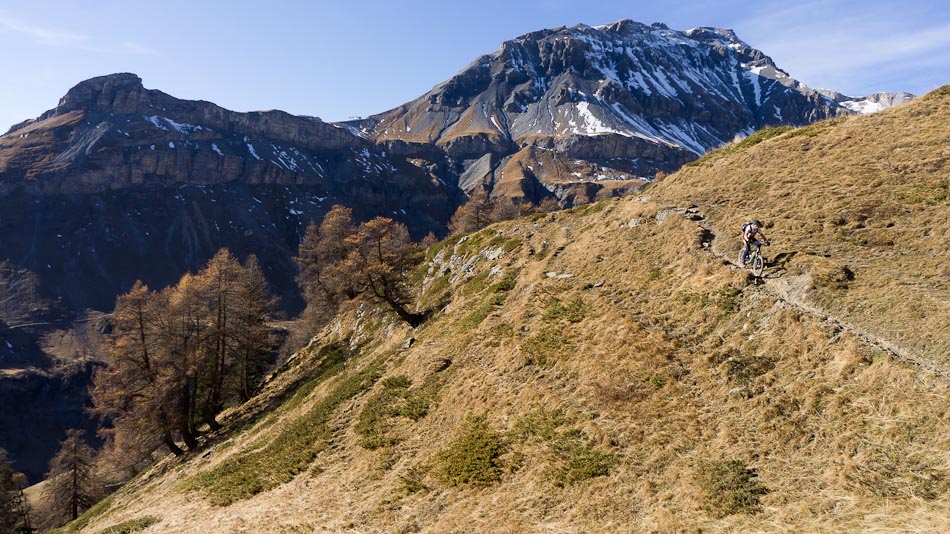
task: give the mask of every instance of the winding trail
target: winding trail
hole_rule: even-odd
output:
[[[811,282],[810,275],[791,276],[786,274],[784,267],[773,262],[766,261],[765,271],[762,277],[755,277],[750,273],[754,288],[767,293],[785,304],[802,312],[818,318],[831,325],[840,333],[847,332],[865,343],[892,356],[899,361],[919,367],[945,379],[950,379],[950,370],[935,361],[922,358],[886,339],[841,318],[832,315],[805,301],[805,294]],[[713,244],[717,236],[717,229],[710,224],[695,205],[688,208],[673,208],[667,211],[678,213],[697,224],[703,231],[703,250],[708,254],[721,260],[735,270],[742,269],[732,257],[715,250]]]

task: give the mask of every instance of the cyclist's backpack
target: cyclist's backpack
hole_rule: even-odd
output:
[[[742,225],[742,235],[744,236],[748,234],[749,233],[749,229],[753,226],[751,222],[747,222]]]

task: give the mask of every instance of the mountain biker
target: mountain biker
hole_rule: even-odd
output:
[[[760,249],[762,244],[770,244],[768,240],[762,231],[762,222],[756,219],[751,222],[747,222],[742,225],[742,235],[744,246],[740,258],[741,267],[745,267],[747,256],[753,246],[758,250]],[[755,238],[758,236],[761,237],[761,241]]]

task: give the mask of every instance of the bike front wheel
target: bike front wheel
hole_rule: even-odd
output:
[[[753,259],[751,269],[752,273],[757,277],[761,277],[764,270],[764,261],[761,255],[756,254]]]

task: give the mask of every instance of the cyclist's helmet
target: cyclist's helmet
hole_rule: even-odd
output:
[[[763,226],[761,221],[757,219],[753,221],[752,224],[756,226],[761,227]]]

